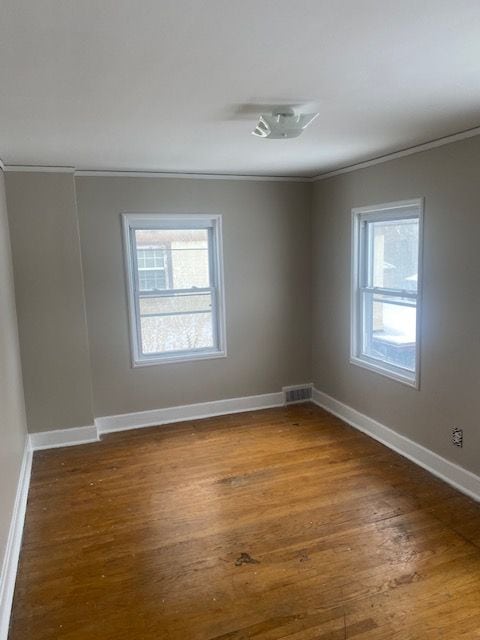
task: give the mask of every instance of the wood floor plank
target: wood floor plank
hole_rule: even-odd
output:
[[[9,640],[281,640],[355,640],[480,639],[480,506],[415,465],[313,405],[293,406],[107,435],[98,443],[35,453],[31,486]]]

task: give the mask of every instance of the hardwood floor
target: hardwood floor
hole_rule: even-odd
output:
[[[98,443],[36,453],[9,640],[344,640],[480,639],[480,506],[408,461],[312,405],[287,407],[108,435]]]

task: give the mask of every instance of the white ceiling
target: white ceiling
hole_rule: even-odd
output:
[[[480,125],[480,0],[0,0],[0,156],[6,164],[68,165],[81,169],[107,169],[310,176],[448,135]],[[319,102],[320,115],[298,140],[261,140],[250,135],[256,116],[235,116],[236,105],[246,102],[286,102],[301,100]]]

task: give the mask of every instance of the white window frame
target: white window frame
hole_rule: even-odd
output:
[[[125,266],[130,333],[132,367],[139,367],[179,362],[203,360],[226,357],[225,297],[224,292],[222,224],[222,216],[206,214],[160,214],[122,213],[122,220]],[[210,348],[151,354],[143,354],[140,328],[139,297],[138,285],[136,275],[137,271],[136,256],[134,249],[134,232],[139,229],[209,229],[210,287],[203,289],[196,288],[195,293],[207,292],[212,294],[212,317],[215,347]],[[172,293],[180,290],[171,289]]]
[[[423,225],[424,209],[424,198],[406,200],[362,207],[352,209],[351,315],[350,363],[364,368],[418,389],[420,385],[421,320],[422,282]],[[418,269],[417,293],[409,291],[388,290],[393,297],[398,296],[411,297],[416,299],[416,360],[414,372],[366,355],[362,351],[364,325],[361,292],[366,291],[385,293],[385,288],[367,288],[365,281],[365,260],[367,256],[366,249],[364,245],[364,222],[401,219],[419,218]]]

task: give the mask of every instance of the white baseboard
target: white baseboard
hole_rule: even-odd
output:
[[[27,437],[24,451],[15,500],[0,577],[0,640],[7,640],[18,564],[21,546],[31,471],[32,451]]]
[[[187,405],[95,418],[95,425],[39,432],[30,434],[30,444],[33,451],[90,443],[98,441],[101,434],[113,432],[154,426],[189,420],[282,406],[284,402],[283,392],[235,398]]]
[[[96,425],[90,425],[92,426],[76,427],[67,429],[55,430],[43,432],[39,432],[30,434],[30,443],[31,447],[34,451],[38,450],[55,448],[94,442],[98,440],[98,434]]]
[[[427,448],[400,434],[349,406],[314,388],[313,393],[313,402],[357,429],[365,433],[428,471],[475,500],[480,502],[480,476],[475,474],[444,458]]]
[[[111,416],[98,417],[94,420],[99,434],[167,424],[188,420],[193,420],[235,413],[284,406],[284,397],[282,392],[221,400],[166,408]]]

